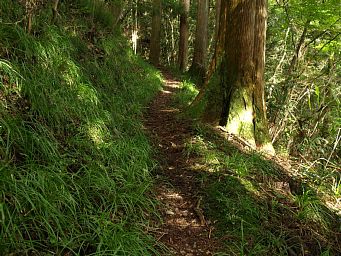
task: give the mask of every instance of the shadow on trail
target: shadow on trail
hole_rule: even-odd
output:
[[[335,255],[341,254],[340,243],[340,218],[318,201],[313,189],[308,186],[302,187],[299,181],[294,180],[281,168],[258,155],[244,153],[214,130],[200,125],[195,128],[190,120],[179,118],[179,110],[173,105],[173,97],[179,86],[179,82],[173,80],[169,74],[165,73],[166,81],[164,89],[150,106],[145,119],[145,126],[158,152],[157,160],[161,163],[157,173],[156,197],[162,203],[160,210],[163,220],[154,233],[155,237],[167,246],[174,255],[212,255],[219,252],[219,255]]]

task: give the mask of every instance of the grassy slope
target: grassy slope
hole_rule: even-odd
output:
[[[154,165],[150,157],[151,149],[142,131],[141,116],[144,106],[161,85],[161,78],[157,72],[131,53],[119,32],[113,33],[95,21],[95,31],[87,7],[61,2],[58,26],[51,25],[51,12],[45,9],[36,15],[32,36],[28,35],[23,28],[23,22],[14,24],[22,18],[25,10],[16,1],[1,0],[0,53],[0,242],[0,254],[14,253],[18,255],[45,255],[49,252],[62,255],[87,254],[92,253],[100,255],[149,255],[153,250],[153,239],[143,233],[144,217],[153,207],[153,203],[146,195],[151,183],[150,172]]]
[[[309,180],[299,180],[289,172],[254,152],[247,150],[243,150],[243,144],[232,143],[226,139],[224,134],[198,123],[195,127],[194,135],[187,143],[185,149],[189,159],[194,155],[202,160],[195,163],[194,170],[199,172],[204,207],[207,214],[216,224],[217,232],[225,242],[226,248],[220,255],[339,255],[341,251],[340,243],[341,221],[340,216],[326,206],[321,197],[321,189]],[[186,107],[193,99],[198,92],[190,82],[183,82],[181,89],[174,102],[187,110],[185,114],[194,117],[196,109]],[[336,200],[338,195],[334,195]]]

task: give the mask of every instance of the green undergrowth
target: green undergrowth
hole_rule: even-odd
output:
[[[57,26],[50,23],[52,13],[46,8],[35,14],[32,34],[25,31],[22,19],[25,10],[19,1],[2,0],[0,6],[1,19],[0,32],[0,255],[148,255],[156,253],[153,239],[145,233],[146,219],[154,210],[154,203],[147,195],[152,182],[150,173],[156,164],[151,159],[152,150],[143,132],[141,119],[144,107],[159,89],[162,81],[161,75],[154,69],[132,54],[120,33],[104,27],[94,19],[86,7],[67,1],[60,2]]]
[[[185,109],[189,109],[188,107],[190,103],[194,100],[195,96],[198,94],[198,90],[193,83],[189,80],[184,80],[183,82],[182,80],[180,87],[180,91],[176,94],[174,99],[173,102],[177,105],[181,107],[179,108]]]
[[[243,144],[223,133],[198,123],[194,125],[193,136],[186,142],[185,151],[190,162],[195,159],[192,168],[198,175],[199,182],[201,186],[204,212],[216,227],[216,235],[224,241],[225,247],[224,251],[216,255],[340,255],[341,249],[338,239],[341,231],[341,218],[321,200],[320,191],[309,183],[294,176],[274,162],[250,150],[244,150]],[[175,98],[175,102],[181,106],[186,106],[196,93],[185,82],[183,87]]]

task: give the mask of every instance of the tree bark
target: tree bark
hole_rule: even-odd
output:
[[[265,82],[264,78],[265,66],[265,54],[266,40],[267,18],[267,0],[256,0],[255,32],[254,36],[254,52],[253,59],[255,67],[255,78],[254,100],[254,104],[253,108],[254,114],[254,131],[256,146],[265,150],[265,151],[269,150],[274,152],[269,134],[269,129],[268,122],[266,114],[265,95]]]
[[[31,34],[32,30],[32,26],[34,13],[34,2],[33,2],[30,0],[26,0],[25,3],[25,9],[27,21],[26,26],[27,33]]]
[[[58,8],[59,0],[54,0],[52,7],[53,17],[53,22],[55,22],[57,18],[58,14]]]
[[[185,71],[187,66],[188,50],[188,43],[189,31],[188,16],[190,4],[190,0],[180,0],[180,4],[182,5],[182,12],[180,16],[180,29],[179,50],[179,54],[178,59],[179,67],[181,71]]]
[[[269,134],[266,113],[264,90],[265,43],[266,27],[266,0],[231,0],[226,3],[227,18],[223,24],[221,19],[220,26],[225,26],[225,53],[220,68],[220,87],[212,92],[216,93],[205,98],[207,101],[204,113],[204,118],[209,121],[225,127],[227,131],[244,139],[253,146],[272,154],[274,153]],[[219,108],[212,107],[219,104]]]
[[[222,1],[220,0],[216,0],[216,8],[215,6],[216,10],[215,9],[216,13],[216,17],[215,32],[215,38],[217,39],[219,35],[219,28],[221,13],[221,9]],[[224,4],[227,1],[223,1],[223,6]]]
[[[193,76],[198,78],[199,85],[201,85],[203,82],[206,70],[207,47],[208,41],[208,24],[209,4],[209,0],[198,0],[198,12],[197,19],[196,32],[194,48],[193,61],[190,70],[190,72]]]
[[[160,46],[161,26],[161,0],[153,0],[153,6],[152,27],[151,37],[150,48],[150,54],[149,58],[151,62],[154,66],[158,66],[159,65],[160,53]]]
[[[206,73],[202,87],[199,93],[195,99],[191,104],[191,106],[193,106],[199,103],[202,99],[206,93],[206,91],[208,88],[209,82],[211,78],[216,71],[217,67],[220,65],[223,54],[224,56],[225,46],[226,29],[227,15],[227,1],[223,1],[217,0],[217,4],[218,2],[220,3],[218,8],[219,8],[219,18],[215,18],[217,23],[219,20],[219,24],[216,24],[216,30],[218,27],[218,31],[216,33],[216,37],[215,48],[214,53],[209,65],[208,69]]]

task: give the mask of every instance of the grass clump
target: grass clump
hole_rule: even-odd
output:
[[[18,2],[4,0],[0,6],[3,24],[0,28],[0,209],[0,250],[2,254],[27,255],[44,255],[51,253],[62,255],[92,254],[97,255],[149,255],[155,252],[153,239],[143,232],[146,214],[154,209],[154,204],[146,195],[152,182],[150,172],[154,166],[151,156],[151,148],[142,131],[141,115],[144,107],[161,85],[161,77],[159,73],[132,54],[122,36],[96,22],[88,11],[76,3],[61,2],[58,25],[53,25],[40,19],[45,15],[36,15],[32,34],[28,34],[18,21],[25,8]]]
[[[180,90],[176,95],[174,101],[175,104],[179,105],[183,108],[188,107],[190,102],[192,102],[198,93],[198,90],[192,82],[184,80],[186,81],[182,81]]]

